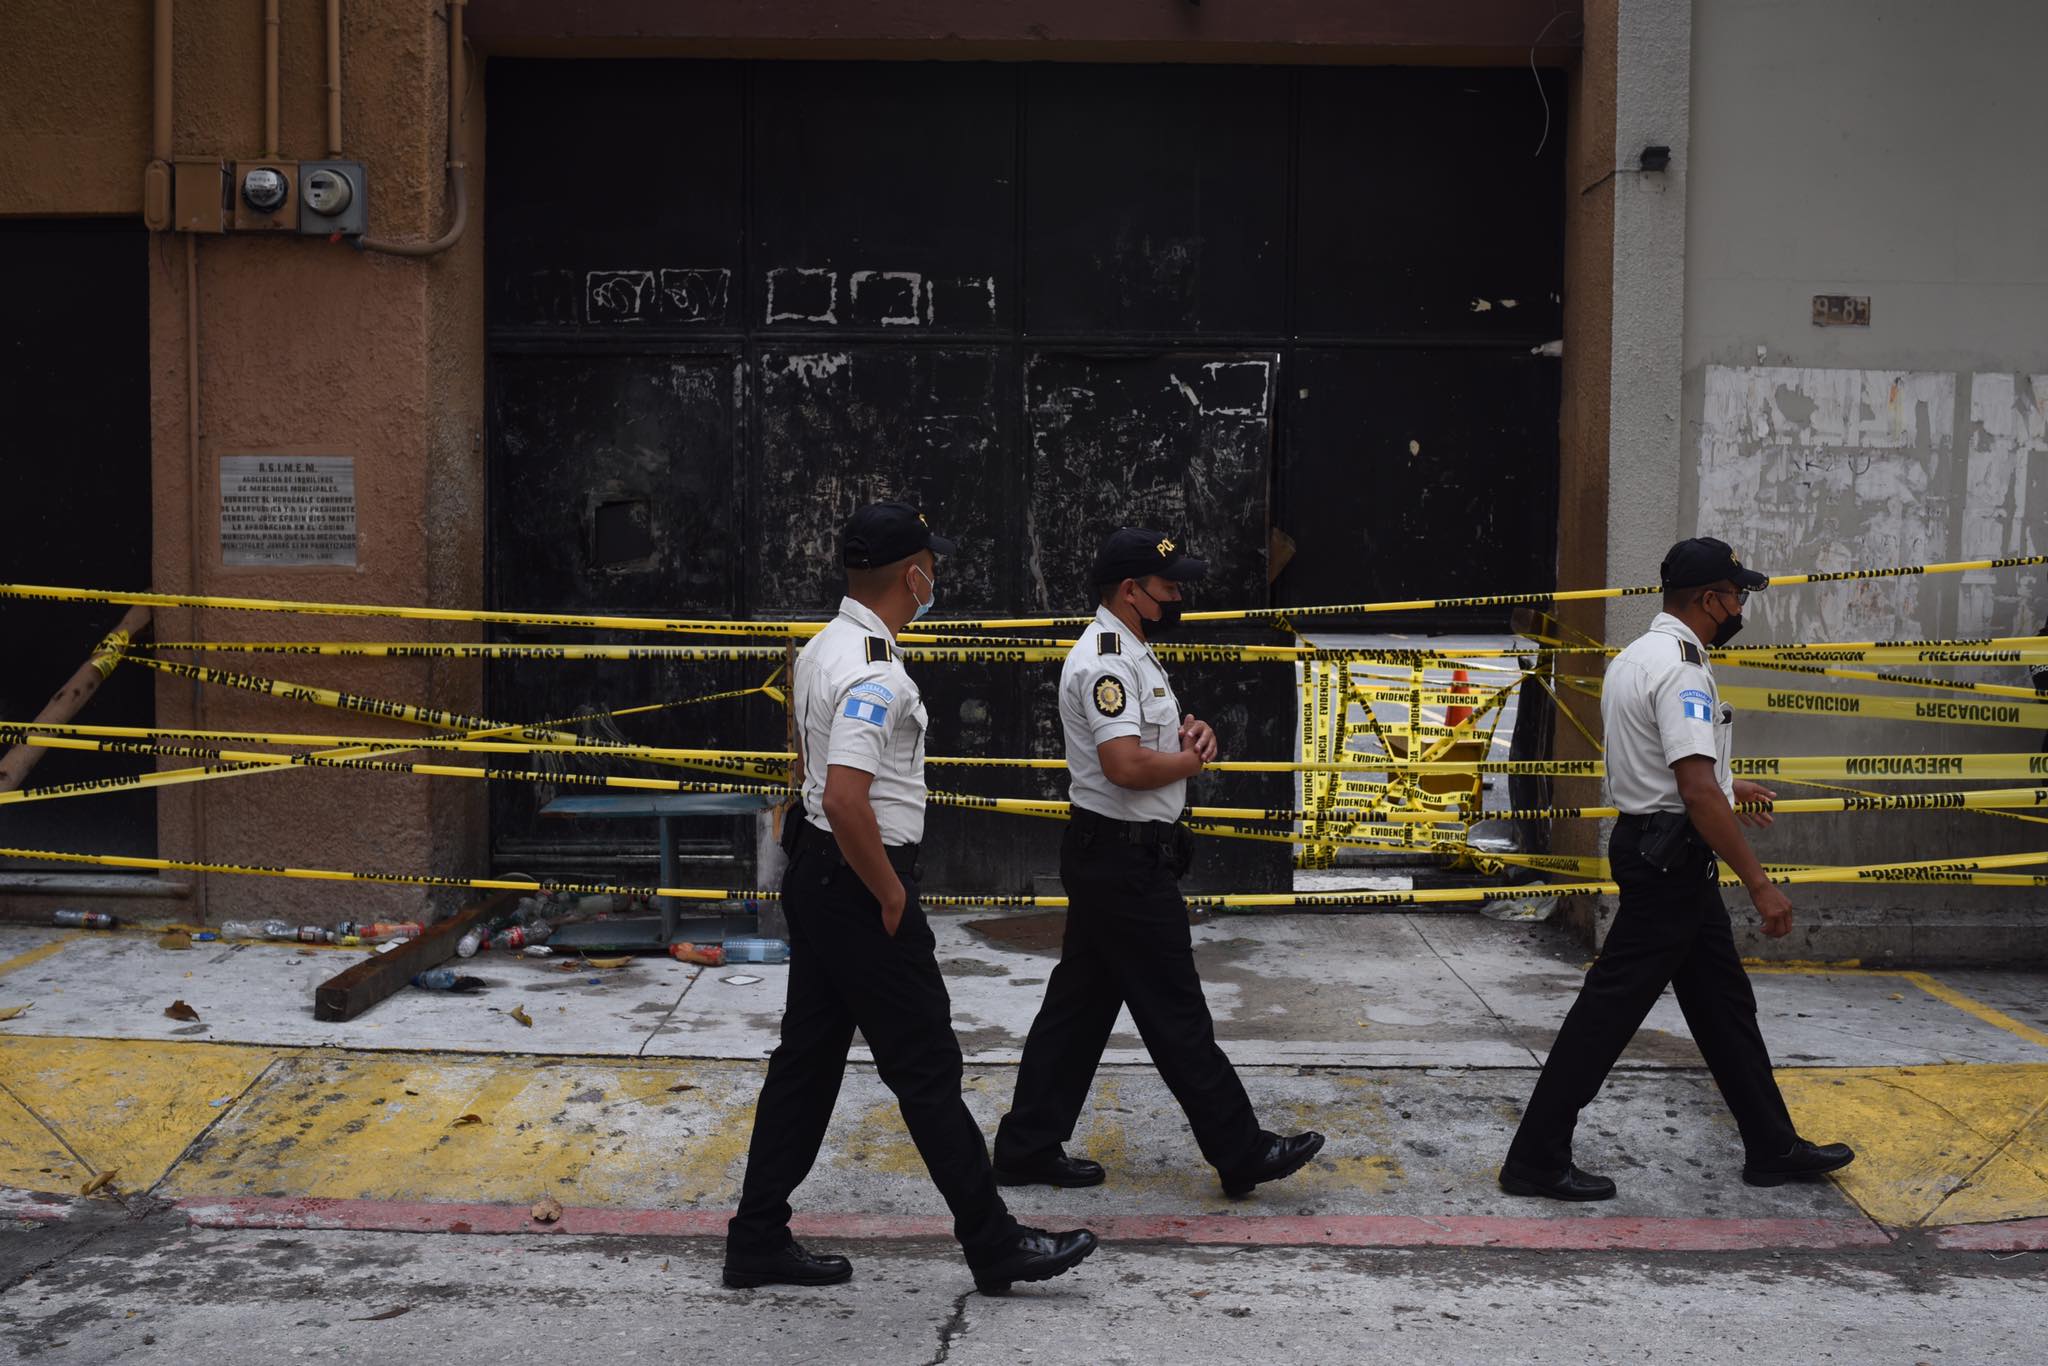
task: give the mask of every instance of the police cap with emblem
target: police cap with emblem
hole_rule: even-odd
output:
[[[898,501],[884,501],[865,506],[856,511],[846,524],[842,538],[842,564],[850,568],[876,568],[892,565],[928,548],[936,555],[951,555],[958,549],[954,540],[932,533],[922,514],[910,504]]]
[[[1763,589],[1769,585],[1769,577],[1741,565],[1728,544],[1715,538],[1702,537],[1682,540],[1672,546],[1660,566],[1660,586],[1667,591],[1703,586],[1726,581],[1743,590]]]
[[[1091,571],[1090,585],[1105,586],[1153,574],[1178,583],[1199,580],[1207,576],[1207,562],[1186,553],[1176,538],[1162,531],[1123,526],[1110,535],[1101,546]]]

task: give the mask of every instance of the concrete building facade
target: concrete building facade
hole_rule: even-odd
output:
[[[90,23],[58,0],[20,0],[0,23],[0,226],[124,225],[145,262],[149,583],[161,591],[455,607],[512,606],[494,586],[492,464],[502,453],[504,356],[644,350],[621,316],[506,321],[488,185],[533,163],[493,167],[488,121],[534,126],[534,108],[494,108],[494,65],[544,104],[548,62],[748,63],[742,138],[751,169],[773,63],[1007,63],[1029,99],[1035,63],[1280,69],[1269,158],[1296,168],[1318,156],[1311,71],[1425,72],[1420,100],[1496,88],[1513,120],[1468,131],[1454,181],[1396,170],[1433,195],[1521,175],[1534,146],[1556,202],[1530,218],[1554,269],[1554,328],[1483,283],[1484,240],[1471,250],[1468,310],[1453,261],[1412,315],[1325,329],[1303,307],[1320,281],[1296,170],[1286,175],[1285,316],[1217,324],[1216,265],[1161,287],[1195,302],[1103,338],[1085,322],[1048,342],[992,304],[988,331],[959,330],[947,344],[1016,360],[1023,407],[1047,354],[1162,354],[1346,374],[1336,356],[1524,354],[1561,339],[1561,356],[1535,379],[1557,407],[1540,451],[1544,573],[1557,586],[1646,583],[1675,536],[1721,534],[1776,572],[2040,551],[2044,535],[2043,187],[2025,169],[2043,98],[2025,79],[2026,42],[2045,21],[2020,3],[1679,0],[1493,0],[1457,7],[1308,0],[1246,8],[1152,0],[1002,6],[816,0],[786,5],[380,0],[114,4]],[[311,772],[164,789],[148,845],[166,857],[474,875],[492,866],[494,811],[479,785]],[[409,258],[293,233],[149,231],[151,163],[265,158],[363,162],[373,239],[408,247],[461,233],[435,255]],[[2048,607],[2048,579],[2021,574],[1788,592],[1753,606],[1750,639],[1885,638],[2029,632]],[[286,568],[230,563],[221,546],[224,459],[350,457],[358,547],[351,564]],[[1926,927],[2019,915],[2031,898],[1980,889],[1862,888],[1826,895],[1831,927],[1802,949],[1942,954]],[[1893,825],[1785,824],[1772,858],[1841,862],[1902,844],[1928,853],[2025,846],[2030,826],[1955,813]],[[477,664],[282,658],[268,674],[477,714],[492,694]],[[110,907],[168,893],[213,920],[272,909],[313,918],[332,896],[317,884],[177,876],[93,882]],[[1888,724],[1834,731],[1751,723],[1742,746],[1753,752],[2026,748],[2012,733]],[[158,724],[303,730],[302,707],[158,675],[148,700]],[[392,639],[390,622],[163,612],[157,639]],[[636,153],[659,165],[659,129],[621,127],[585,216],[592,233],[628,230]],[[726,346],[746,384],[825,340],[768,312],[736,322]],[[1254,425],[1277,470],[1318,431],[1308,385],[1270,384]],[[1639,630],[1647,604],[1634,599],[1559,614],[1608,640]],[[1343,139],[1376,148],[1424,138],[1394,104]],[[418,911],[417,890],[351,887],[349,911],[364,918]],[[1868,296],[1869,327],[1815,328],[1810,297]],[[1422,212],[1392,193],[1344,211],[1364,253],[1374,224]],[[1453,509],[1383,532],[1434,544],[1473,539]],[[1410,439],[1369,403],[1329,440]],[[1488,412],[1483,382],[1440,367],[1448,407]],[[1032,701],[964,698],[951,725],[970,743],[988,710]],[[743,605],[771,571],[734,546]],[[1273,588],[1275,603],[1329,600],[1298,576]],[[734,415],[742,443],[759,439],[760,389]],[[330,13],[339,28],[338,122],[329,95]],[[1244,426],[1230,402],[1197,395],[1196,413]],[[884,317],[849,344],[863,357],[889,333]],[[409,639],[474,639],[458,627],[407,628]],[[48,906],[12,872],[9,906]],[[1592,850],[1597,831],[1560,829],[1559,847]],[[746,169],[745,213],[760,211],[761,175]],[[1174,244],[1138,240],[1129,252],[1166,261]],[[1565,781],[1558,800],[1595,800],[1596,786]],[[1513,591],[1545,584],[1486,582],[1446,591]],[[1032,167],[1033,132],[1019,120],[1020,168]],[[7,699],[46,695],[70,665]],[[1015,188],[1018,222],[1039,211]],[[1586,749],[1561,727],[1561,756]],[[29,562],[0,577],[37,582]],[[1139,504],[1174,509],[1180,490]]]

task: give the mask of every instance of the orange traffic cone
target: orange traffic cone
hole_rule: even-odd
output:
[[[1466,706],[1451,705],[1446,708],[1444,724],[1448,728],[1456,729],[1469,720],[1473,713],[1473,708]],[[1461,668],[1455,668],[1452,675],[1453,681],[1450,691],[1454,694],[1470,694],[1468,670]]]

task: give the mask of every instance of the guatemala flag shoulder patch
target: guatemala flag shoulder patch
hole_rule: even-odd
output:
[[[848,718],[864,721],[879,727],[886,725],[888,710],[887,704],[870,696],[850,695],[845,704],[843,715]]]
[[[1688,720],[1712,723],[1712,698],[1702,690],[1688,689],[1681,692],[1680,696],[1684,717]]]

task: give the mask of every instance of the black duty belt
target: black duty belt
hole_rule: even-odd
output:
[[[1075,805],[1071,810],[1071,820],[1076,827],[1091,830],[1112,839],[1139,846],[1171,846],[1177,838],[1181,827],[1177,822],[1120,820],[1104,816]]]
[[[801,815],[794,813],[788,818],[795,823],[797,831],[791,853],[792,859],[806,855],[839,864],[845,864],[844,856],[833,835],[812,825]],[[892,868],[916,878],[920,845],[916,843],[898,845],[884,845],[884,851]]]

